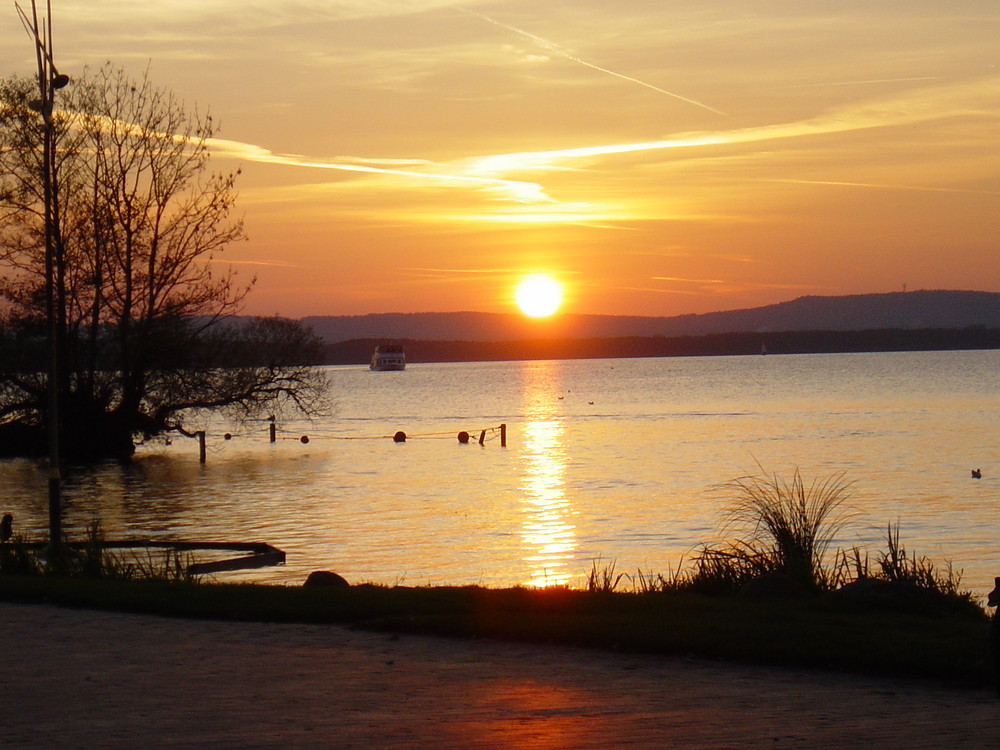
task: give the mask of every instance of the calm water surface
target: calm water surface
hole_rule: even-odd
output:
[[[727,480],[763,469],[788,478],[797,467],[808,482],[841,473],[851,482],[853,519],[839,538],[839,546],[881,549],[887,523],[898,523],[907,549],[963,570],[963,584],[984,595],[1000,571],[1000,527],[997,522],[1000,481],[1000,352],[918,353],[600,360],[410,365],[403,373],[373,373],[362,367],[330,369],[337,407],[332,419],[280,424],[279,440],[271,445],[265,422],[237,428],[220,422],[208,422],[208,461],[200,465],[196,440],[141,447],[134,464],[71,472],[65,481],[66,529],[75,535],[99,518],[107,536],[269,542],[289,553],[286,566],[231,574],[219,578],[297,584],[313,569],[334,569],[353,582],[423,584],[583,584],[595,560],[616,563],[618,572],[668,573],[701,543],[716,539],[726,499],[718,487]],[[45,475],[34,462],[17,460],[0,463],[1,510],[14,512],[17,531],[44,539],[47,526]],[[491,430],[479,446],[480,431],[507,424],[507,448]],[[455,439],[461,429],[474,436],[467,446]],[[404,444],[389,438],[399,429],[410,437]],[[982,467],[983,479],[971,480],[970,469]]]

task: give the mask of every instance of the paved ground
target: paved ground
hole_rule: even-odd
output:
[[[0,679],[0,748],[686,748],[906,748],[1000,748],[1000,702],[991,693],[954,691],[921,684],[549,647],[374,634],[330,626],[276,625],[193,621],[0,603],[0,643],[4,665]]]

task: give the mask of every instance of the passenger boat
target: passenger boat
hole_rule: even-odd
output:
[[[400,371],[405,369],[405,354],[403,345],[383,345],[377,346],[372,356],[370,365],[370,369],[374,371]]]

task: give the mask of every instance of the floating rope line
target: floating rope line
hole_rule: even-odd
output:
[[[317,439],[322,440],[373,440],[396,439],[400,433],[373,435],[337,435],[326,433],[312,433],[305,435],[288,429],[279,429],[275,431],[280,434],[281,439],[301,440],[301,437],[308,437],[310,441]],[[437,439],[454,438],[458,435],[470,435],[476,432],[491,435],[488,439],[494,440],[506,432],[506,425],[467,431],[463,429],[457,433],[453,431],[447,431],[416,433],[404,433],[407,439],[416,438],[430,438]]]
[[[360,436],[324,434],[301,434],[285,429],[278,429],[273,419],[268,419],[269,425],[269,435],[271,444],[280,439],[285,440],[295,440],[303,444],[308,444],[315,439],[324,440],[380,440],[391,439],[396,443],[402,443],[411,438],[445,439],[450,436],[455,436],[460,444],[468,444],[476,431],[461,430],[457,434],[452,431],[417,433],[409,435],[401,430],[391,434]],[[478,443],[483,446],[487,440],[494,441],[499,436],[501,447],[506,447],[506,423],[495,427],[483,428],[479,430]],[[198,439],[199,443],[200,462],[205,463],[208,450],[206,430],[192,432],[181,432],[185,436]],[[221,436],[227,442],[237,438],[246,438],[253,439],[257,433],[247,430],[234,433],[228,431]],[[210,448],[213,453],[221,452],[223,446],[215,444]]]

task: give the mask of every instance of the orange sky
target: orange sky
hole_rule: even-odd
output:
[[[667,315],[757,306],[809,294],[829,295],[934,288],[1000,290],[1000,8],[994,0],[812,3],[770,0],[749,3],[577,0],[450,3],[446,0],[72,0],[54,0],[56,63],[68,74],[110,60],[140,74],[148,64],[153,82],[210,111],[222,130],[214,146],[218,170],[242,166],[240,205],[250,238],[221,257],[258,281],[246,312],[290,315],[444,311],[513,311],[513,285],[526,273],[547,271],[566,284],[565,312]],[[11,6],[0,14],[0,73],[32,73],[34,51]]]

